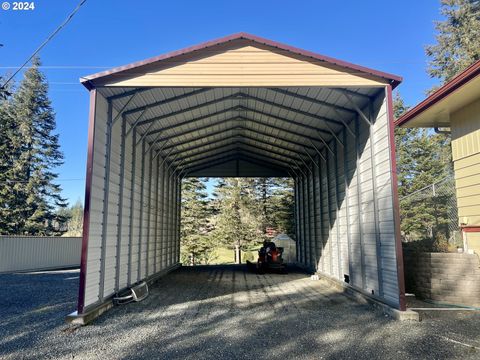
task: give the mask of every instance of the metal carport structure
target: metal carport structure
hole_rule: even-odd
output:
[[[77,316],[92,318],[108,308],[114,294],[142,280],[153,280],[178,266],[180,249],[179,242],[181,179],[186,176],[292,176],[295,180],[295,209],[298,264],[347,285],[396,309],[405,310],[402,256],[396,183],[391,90],[400,83],[401,78],[247,34],[241,33],[83,78],[82,82],[90,92],[90,115],[83,243]]]

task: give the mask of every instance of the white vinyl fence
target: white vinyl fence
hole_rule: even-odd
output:
[[[78,267],[80,264],[82,237],[54,237],[32,236],[0,236],[0,273],[4,272],[27,271],[41,270],[63,268]]]

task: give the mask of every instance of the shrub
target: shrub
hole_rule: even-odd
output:
[[[243,256],[245,262],[248,261],[252,261],[250,262],[254,261],[254,256],[252,252],[251,251],[247,251],[249,252],[246,252]]]

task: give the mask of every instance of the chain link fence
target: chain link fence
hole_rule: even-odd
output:
[[[400,198],[401,229],[403,241],[408,242],[427,239],[444,241],[448,242],[448,245],[453,247],[461,244],[461,236],[458,221],[458,212],[456,198],[455,183],[453,177],[447,177],[437,182],[415,191],[405,196]]]

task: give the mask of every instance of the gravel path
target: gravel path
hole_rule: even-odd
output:
[[[426,316],[423,322],[399,322],[391,320],[369,306],[355,303],[322,281],[313,281],[304,273],[258,275],[247,272],[244,267],[230,266],[212,266],[180,269],[160,280],[151,290],[151,294],[145,301],[114,308],[88,326],[75,328],[64,323],[64,316],[74,309],[78,283],[78,271],[25,274],[0,275],[0,287],[4,296],[0,307],[0,359],[241,359],[254,358],[291,359],[480,359],[480,312],[445,312]]]

